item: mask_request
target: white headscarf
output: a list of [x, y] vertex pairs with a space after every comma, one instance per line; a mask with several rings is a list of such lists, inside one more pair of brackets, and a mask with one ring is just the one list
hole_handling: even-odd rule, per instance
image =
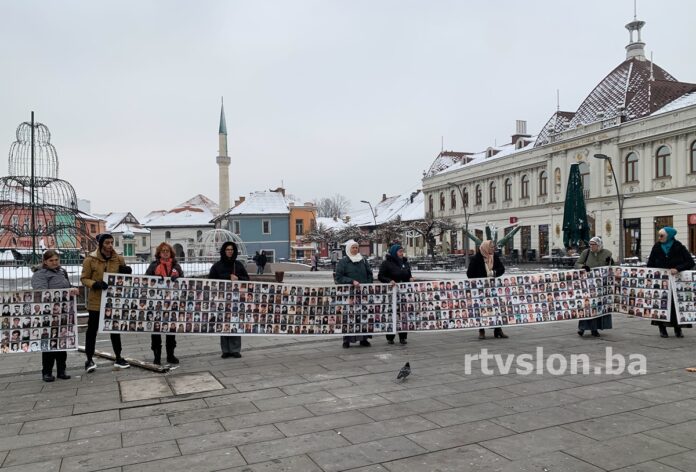
[[602, 250], [603, 248], [603, 243], [602, 239], [598, 236], [594, 236], [596, 237], [591, 238], [590, 241], [596, 243], [598, 247], [598, 251]]
[[358, 242], [352, 239], [350, 239], [344, 243], [345, 247], [345, 250], [346, 254], [352, 262], [360, 262], [363, 258], [363, 257], [359, 252], [355, 255], [351, 255], [350, 249], [353, 245], [357, 245], [359, 246]]

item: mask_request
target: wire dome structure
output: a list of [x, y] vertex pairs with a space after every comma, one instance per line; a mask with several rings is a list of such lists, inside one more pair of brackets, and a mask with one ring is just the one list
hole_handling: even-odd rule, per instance
[[202, 234], [201, 239], [196, 246], [196, 257], [202, 260], [209, 261], [217, 261], [220, 257], [220, 250], [223, 243], [230, 241], [234, 242], [237, 246], [238, 252], [238, 260], [245, 263], [248, 255], [246, 247], [243, 241], [237, 234], [225, 229], [213, 229]]
[[0, 248], [9, 248], [22, 255], [29, 262], [37, 262], [43, 250], [50, 248], [57, 249], [61, 252], [64, 263], [77, 262], [81, 253], [97, 246], [86, 230], [86, 224], [77, 207], [77, 197], [74, 189], [70, 183], [58, 178], [58, 159], [56, 149], [50, 142], [50, 132], [44, 124], [34, 122], [33, 111], [31, 121], [19, 125], [16, 134], [17, 139], [10, 147], [8, 162], [8, 176], [0, 178]]

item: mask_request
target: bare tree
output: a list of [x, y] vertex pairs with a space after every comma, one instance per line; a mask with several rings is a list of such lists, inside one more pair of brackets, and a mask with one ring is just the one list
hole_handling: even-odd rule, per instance
[[328, 247], [332, 247], [333, 243], [337, 242], [337, 232], [331, 228], [321, 223], [308, 233], [304, 234], [304, 240], [309, 242], [318, 243], [325, 243]]
[[374, 233], [374, 238], [378, 243], [390, 245], [396, 242], [402, 241], [405, 233], [411, 229], [409, 224], [402, 222], [401, 217], [397, 215], [397, 217], [386, 222], [379, 226]]
[[338, 240], [339, 244], [351, 239], [358, 241], [371, 241], [371, 234], [364, 231], [359, 227], [355, 225], [349, 225], [336, 232], [336, 236]]
[[408, 225], [408, 229], [414, 231], [423, 236], [427, 246], [429, 255], [433, 258], [435, 257], [435, 247], [437, 243], [437, 238], [449, 231], [456, 229], [458, 227], [451, 218], [438, 218], [426, 217], [425, 219], [412, 222]]
[[326, 197], [315, 200], [315, 204], [318, 212], [318, 216], [323, 217], [341, 218], [346, 215], [350, 207], [350, 201], [344, 196], [339, 194], [335, 194], [331, 197]]

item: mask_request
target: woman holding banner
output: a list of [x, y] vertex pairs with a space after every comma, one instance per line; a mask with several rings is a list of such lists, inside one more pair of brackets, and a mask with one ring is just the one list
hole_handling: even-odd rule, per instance
[[[481, 244], [477, 253], [472, 258], [467, 269], [467, 277], [471, 279], [475, 278], [498, 277], [504, 274], [505, 268], [502, 262], [496, 253], [496, 246], [494, 242], [490, 240], [484, 240]], [[501, 326], [494, 328], [494, 338], [509, 338], [503, 332]], [[482, 327], [479, 331], [479, 339], [485, 339], [485, 331]]]
[[[613, 265], [612, 252], [603, 248], [603, 242], [600, 237], [596, 236], [590, 239], [589, 248], [584, 250], [579, 257], [575, 265], [575, 269], [583, 269], [588, 272], [593, 268]], [[590, 330], [592, 336], [597, 337], [601, 336], [598, 330], [612, 329], [612, 316], [609, 314], [597, 318], [586, 320], [580, 320], [578, 326], [578, 335], [582, 337], [585, 330]]]
[[[75, 296], [78, 294], [78, 289], [72, 287], [66, 271], [60, 265], [60, 260], [57, 251], [50, 249], [44, 252], [42, 259], [42, 264], [34, 273], [31, 280], [32, 288], [36, 290], [61, 289], [71, 289], [71, 294]], [[56, 379], [52, 374], [54, 362], [57, 364], [57, 378], [65, 380], [72, 378], [66, 372], [67, 351], [42, 352], [42, 373], [43, 381], [48, 382], [52, 382]]]
[[[681, 271], [693, 269], [695, 263], [689, 252], [681, 242], [674, 238], [678, 231], [672, 227], [664, 227], [658, 231], [658, 240], [652, 248], [647, 264], [648, 268], [656, 268], [669, 269], [671, 275], [676, 275]], [[674, 300], [672, 300], [670, 322], [653, 320], [651, 324], [659, 327], [660, 336], [664, 338], [668, 337], [666, 326], [671, 326], [674, 328], [675, 336], [679, 338], [683, 337], [682, 331], [682, 327], [691, 328], [691, 324], [679, 325], [677, 318]]]
[[[397, 283], [410, 282], [414, 280], [411, 273], [411, 267], [406, 257], [404, 257], [404, 248], [399, 244], [393, 244], [390, 248], [386, 256], [379, 269], [378, 278], [380, 282], [389, 283], [393, 286]], [[400, 344], [407, 344], [407, 332], [398, 332]], [[394, 344], [395, 335], [387, 333], [386, 337], [388, 344]]]
[[[169, 277], [173, 280], [184, 276], [183, 270], [177, 261], [172, 247], [167, 242], [162, 242], [157, 248], [155, 254], [155, 259], [150, 265], [146, 271], [146, 275], [165, 277]], [[171, 334], [167, 334], [165, 343], [166, 351], [166, 361], [170, 364], [179, 364], [179, 360], [174, 354], [176, 343], [175, 335]], [[151, 334], [151, 348], [154, 354], [154, 364], [161, 365], [161, 360], [162, 342], [160, 334]]]
[[[335, 280], [336, 284], [350, 284], [354, 287], [358, 287], [362, 284], [366, 284], [373, 283], [373, 273], [368, 263], [359, 252], [359, 246], [357, 242], [351, 239], [345, 243], [346, 256], [337, 263], [335, 273]], [[343, 348], [350, 348], [350, 343], [358, 341], [360, 337], [360, 346], [371, 346], [368, 340], [371, 336], [343, 336]]]

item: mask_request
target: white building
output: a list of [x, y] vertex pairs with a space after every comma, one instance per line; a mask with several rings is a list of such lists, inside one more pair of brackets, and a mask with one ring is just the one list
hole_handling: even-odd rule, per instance
[[[448, 216], [464, 226], [464, 206], [470, 218], [469, 229], [482, 231], [487, 221], [498, 227], [502, 236], [516, 220], [522, 228], [511, 245], [520, 251], [520, 256], [537, 258], [563, 246], [562, 222], [565, 193], [570, 164], [580, 163], [592, 235], [602, 235], [606, 247], [617, 256], [620, 238], [624, 238], [625, 256], [637, 256], [645, 261], [655, 241], [656, 230], [668, 224], [678, 229], [678, 237], [692, 252], [696, 252], [696, 209], [657, 199], [661, 196], [683, 201], [693, 201], [696, 194], [696, 84], [680, 82], [663, 69], [646, 59], [640, 33], [645, 22], [634, 20], [626, 26], [630, 34], [626, 59], [607, 75], [590, 93], [575, 112], [557, 111], [535, 137], [527, 134], [525, 122], [520, 122], [511, 143], [476, 153], [441, 153], [423, 179], [426, 211], [438, 216]], [[610, 157], [618, 182], [620, 194], [624, 196], [623, 228], [619, 227], [618, 200], [611, 169], [606, 161], [594, 157], [597, 153]], [[453, 250], [462, 248], [462, 235], [461, 231], [451, 236]]]
[[112, 234], [114, 238], [114, 248], [125, 257], [127, 261], [135, 261], [137, 258], [148, 259], [150, 254], [150, 230], [143, 226], [133, 214], [129, 212], [114, 212], [102, 215], [94, 215], [106, 221], [105, 226], [106, 231]]

